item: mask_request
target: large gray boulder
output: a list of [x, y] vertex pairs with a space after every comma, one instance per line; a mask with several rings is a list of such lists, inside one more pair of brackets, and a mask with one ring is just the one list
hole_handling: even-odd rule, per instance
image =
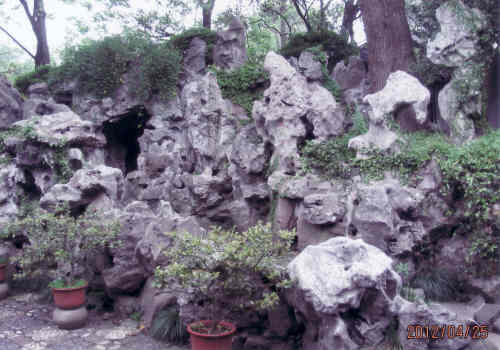
[[60, 145], [83, 146], [95, 148], [102, 148], [106, 143], [104, 136], [97, 129], [97, 125], [91, 122], [82, 120], [78, 115], [69, 110], [63, 105], [57, 105], [67, 110], [65, 111], [42, 116], [44, 117], [36, 116], [26, 120], [22, 120], [13, 124], [23, 129], [30, 128], [32, 135], [40, 142], [50, 145]]
[[58, 104], [50, 100], [42, 99], [38, 97], [32, 97], [27, 100], [23, 103], [23, 119], [29, 119], [35, 116], [42, 116], [64, 112], [68, 112], [72, 113], [71, 109], [67, 106], [62, 104]]
[[11, 124], [17, 121], [22, 119], [22, 112], [21, 107], [23, 102], [21, 96], [17, 90], [13, 88], [11, 84], [4, 75], [0, 75], [0, 129], [4, 129], [8, 128]]
[[188, 81], [200, 76], [205, 73], [206, 63], [207, 45], [205, 41], [197, 37], [196, 37], [191, 40], [190, 45], [183, 59], [183, 66], [184, 70], [185, 78]]
[[264, 93], [263, 99], [254, 103], [252, 114], [256, 123], [257, 130], [264, 141], [273, 144], [275, 150], [272, 163], [277, 161], [278, 165], [275, 170], [280, 170], [293, 173], [300, 168], [297, 145], [309, 135], [322, 140], [342, 134], [344, 130], [344, 114], [332, 95], [327, 90], [317, 83], [308, 83], [304, 76], [299, 73], [282, 57], [271, 51], [266, 57], [264, 67], [270, 74], [271, 85]]
[[396, 180], [385, 180], [367, 185], [358, 182], [355, 190], [357, 202], [353, 210], [351, 224], [355, 229], [356, 237], [361, 237], [364, 241], [377, 247], [389, 255], [398, 255], [411, 252], [414, 246], [422, 241], [427, 232], [420, 220], [418, 208], [425, 197], [419, 191], [401, 186]]
[[245, 28], [242, 22], [235, 16], [231, 22], [230, 22], [228, 30], [217, 32], [217, 41], [214, 50], [214, 64], [221, 68], [231, 70], [242, 66], [247, 61], [245, 31]]
[[439, 23], [440, 29], [435, 38], [427, 43], [427, 56], [434, 63], [456, 68], [450, 81], [439, 94], [438, 101], [441, 116], [448, 125], [450, 129], [452, 139], [458, 144], [471, 140], [475, 135], [473, 119], [482, 115], [482, 94], [481, 69], [484, 58], [478, 55], [481, 29], [485, 27], [486, 23], [485, 17], [480, 11], [470, 8], [460, 0], [455, 2], [444, 2], [436, 11], [436, 17]]
[[398, 138], [395, 132], [390, 129], [388, 124], [393, 113], [402, 107], [412, 106], [416, 115], [416, 122], [421, 125], [425, 123], [427, 116], [427, 107], [430, 100], [430, 93], [416, 78], [403, 71], [397, 71], [390, 74], [388, 78], [385, 86], [381, 91], [365, 96], [364, 101], [370, 105], [369, 111], [369, 129], [367, 133], [353, 138], [349, 141], [349, 147], [356, 149], [359, 157], [363, 157], [363, 149], [373, 149], [397, 151], [396, 142]]
[[[299, 55], [298, 66], [298, 70], [306, 77], [308, 81], [319, 81], [323, 79], [322, 64], [316, 56], [316, 55], [309, 51], [305, 50]], [[325, 62], [325, 68], [328, 62]]]
[[17, 184], [23, 182], [24, 178], [22, 171], [13, 164], [5, 164], [0, 169], [0, 224], [6, 223], [13, 219], [18, 212], [17, 199], [18, 199], [17, 190]]
[[358, 349], [362, 346], [375, 346], [383, 342], [386, 329], [394, 316], [392, 310], [398, 292], [401, 287], [401, 279], [391, 266], [392, 260], [379, 249], [363, 242], [344, 237], [338, 237], [314, 246], [307, 246], [287, 267], [292, 279], [296, 281], [296, 285], [287, 298], [305, 324], [306, 330], [303, 340], [303, 348], [309, 350]]

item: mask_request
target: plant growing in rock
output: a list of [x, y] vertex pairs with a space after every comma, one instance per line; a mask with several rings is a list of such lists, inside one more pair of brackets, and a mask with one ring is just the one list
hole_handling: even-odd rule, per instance
[[67, 207], [58, 206], [53, 212], [46, 211], [38, 206], [32, 209], [31, 214], [13, 221], [4, 228], [4, 233], [12, 237], [25, 236], [29, 242], [23, 245], [22, 253], [12, 258], [13, 262], [17, 264], [22, 269], [13, 277], [21, 278], [38, 274], [45, 274], [51, 267], [56, 267], [56, 279], [51, 283], [51, 287], [60, 288], [75, 287], [86, 283], [81, 281], [86, 263], [97, 249], [118, 244], [117, 235], [119, 231], [119, 224], [101, 216], [94, 210], [90, 210], [77, 218], [73, 217]]
[[166, 250], [165, 254], [171, 262], [168, 266], [158, 266], [155, 271], [155, 287], [173, 289], [172, 285], [179, 285], [181, 292], [190, 291], [196, 300], [208, 302], [209, 308], [209, 323], [199, 323], [190, 325], [201, 333], [213, 334], [221, 331], [221, 321], [231, 312], [250, 309], [270, 309], [279, 302], [279, 296], [275, 291], [269, 292], [261, 290], [255, 282], [255, 278], [262, 275], [277, 288], [287, 288], [292, 282], [286, 277], [286, 269], [279, 264], [279, 259], [285, 256], [290, 249], [295, 233], [287, 231], [273, 232], [270, 224], [264, 225], [260, 223], [242, 233], [232, 231], [224, 231], [220, 228], [214, 228], [204, 237], [198, 237], [190, 234], [168, 233], [175, 241], [174, 247]]

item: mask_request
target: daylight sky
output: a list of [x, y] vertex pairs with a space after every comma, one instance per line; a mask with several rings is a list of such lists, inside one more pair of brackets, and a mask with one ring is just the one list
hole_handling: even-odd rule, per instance
[[[99, 5], [94, 3], [92, 11], [78, 5], [67, 5], [60, 1], [54, 0], [49, 0], [45, 2], [46, 10], [51, 18], [46, 20], [48, 40], [52, 58], [57, 61], [59, 51], [64, 47], [65, 43], [73, 44], [82, 38], [76, 30], [75, 23], [71, 18], [76, 17], [83, 23], [90, 23], [93, 13], [99, 10]], [[18, 0], [7, 0], [8, 5], [5, 6], [11, 19], [8, 23], [2, 23], [11, 34], [33, 53], [36, 51], [36, 41], [28, 20], [22, 9], [14, 10], [8, 10], [9, 6], [17, 5]], [[214, 18], [226, 8], [238, 6], [238, 0], [225, 0], [223, 1], [216, 1], [213, 17]], [[131, 0], [131, 4], [134, 10], [141, 8], [146, 9], [154, 8], [154, 0]], [[193, 16], [185, 16], [184, 23], [186, 27], [190, 27], [197, 21], [201, 21], [201, 9], [197, 9]], [[0, 45], [6, 45], [10, 47], [18, 47], [2, 32], [0, 32]], [[363, 42], [364, 34], [358, 20], [358, 24], [355, 29], [356, 33], [356, 39], [359, 43]], [[119, 33], [122, 28], [116, 23], [108, 25], [109, 34]], [[99, 33], [90, 31], [85, 37], [97, 38]], [[25, 53], [21, 61], [32, 59]], [[53, 5], [57, 3], [56, 7], [48, 7]]]

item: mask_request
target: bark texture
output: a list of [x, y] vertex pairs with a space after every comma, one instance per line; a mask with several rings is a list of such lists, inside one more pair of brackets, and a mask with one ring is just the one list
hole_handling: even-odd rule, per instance
[[368, 80], [370, 85], [368, 93], [375, 93], [383, 88], [390, 73], [399, 70], [409, 72], [409, 67], [414, 61], [411, 36], [405, 11], [404, 0], [360, 0], [359, 4], [361, 9], [362, 17], [367, 39], [368, 53]]

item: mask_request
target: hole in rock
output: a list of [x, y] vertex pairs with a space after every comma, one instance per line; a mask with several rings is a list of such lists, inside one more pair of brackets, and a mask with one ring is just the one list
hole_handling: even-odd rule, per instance
[[314, 135], [314, 126], [308, 119], [306, 115], [304, 115], [300, 117], [300, 118], [305, 128], [306, 132], [304, 137], [299, 137], [297, 143], [297, 147], [299, 151], [305, 146], [306, 142], [315, 138]]
[[125, 175], [132, 171], [137, 170], [138, 166], [137, 159], [140, 153], [140, 148], [138, 139], [143, 135], [146, 123], [151, 117], [144, 106], [137, 106], [132, 108], [125, 114], [116, 117], [109, 121], [103, 122], [103, 132], [107, 140], [107, 146], [106, 165], [121, 169]]
[[488, 122], [491, 127], [496, 129], [500, 129], [500, 63], [500, 55], [497, 50], [495, 58], [491, 67], [489, 75], [487, 84], [488, 98], [487, 110], [486, 111]]
[[63, 104], [71, 108], [72, 106], [73, 93], [69, 91], [62, 91], [64, 92], [59, 92], [54, 95], [53, 97], [55, 102], [59, 104]]

